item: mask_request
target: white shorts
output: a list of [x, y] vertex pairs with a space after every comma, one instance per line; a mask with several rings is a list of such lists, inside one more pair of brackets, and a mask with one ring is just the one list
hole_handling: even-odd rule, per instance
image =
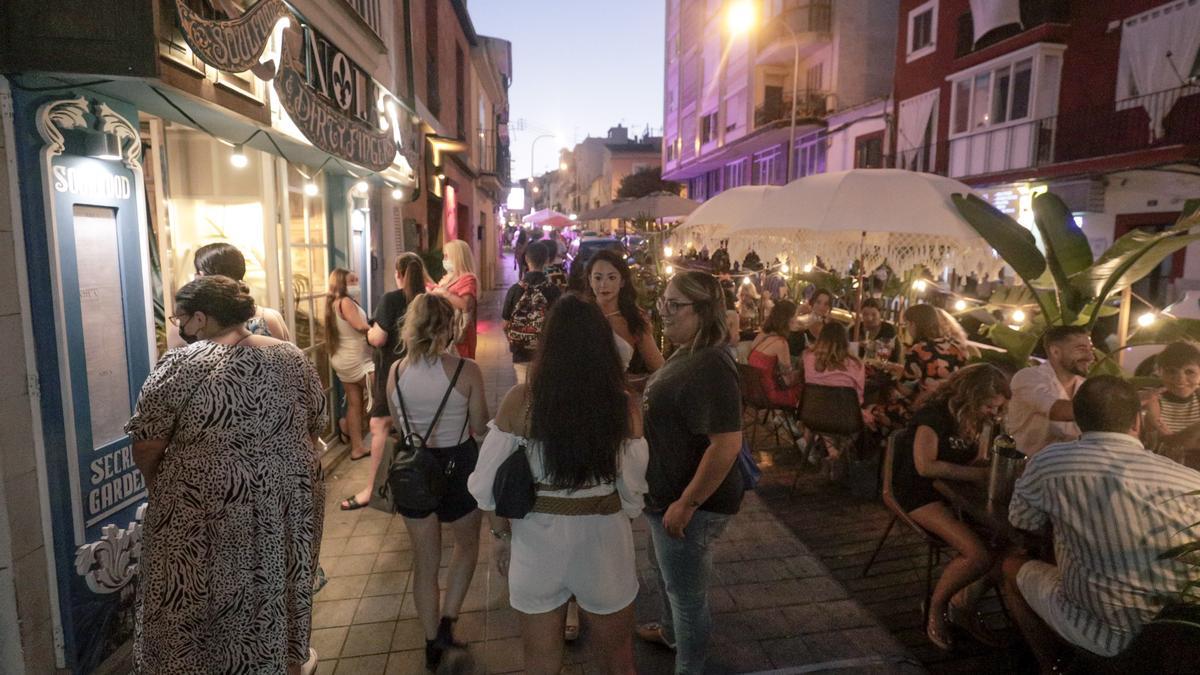
[[630, 605], [639, 593], [630, 518], [622, 514], [583, 516], [562, 516], [531, 512], [523, 519], [512, 521], [513, 533], [509, 576], [510, 606], [524, 614], [539, 614], [557, 609], [574, 596], [579, 606], [589, 613], [603, 615], [615, 613]]
[[1062, 593], [1061, 575], [1057, 567], [1041, 561], [1031, 560], [1022, 565], [1016, 576], [1016, 583], [1023, 597], [1028, 604], [1047, 625], [1066, 641], [1100, 656], [1115, 656], [1118, 652], [1107, 645], [1099, 643], [1072, 622], [1067, 614], [1067, 601]]

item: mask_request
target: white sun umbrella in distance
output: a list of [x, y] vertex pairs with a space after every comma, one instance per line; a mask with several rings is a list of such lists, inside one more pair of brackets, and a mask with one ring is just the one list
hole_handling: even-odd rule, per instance
[[624, 201], [614, 202], [612, 209], [607, 217], [627, 219], [647, 219], [674, 218], [688, 215], [694, 212], [700, 207], [700, 203], [668, 192], [661, 192], [648, 195], [638, 198]]
[[894, 169], [858, 169], [804, 177], [768, 194], [756, 216], [727, 232], [728, 236], [756, 245], [761, 256], [791, 253], [804, 262], [818, 256], [831, 268], [845, 270], [862, 256], [868, 270], [886, 261], [898, 273], [922, 264], [938, 274], [947, 265], [963, 272], [996, 273], [1003, 263], [956, 210], [950, 195], [972, 193], [970, 186], [939, 175]]
[[[691, 241], [697, 248], [708, 246], [712, 251], [717, 248], [720, 240], [726, 238], [727, 233], [735, 230], [753, 228], [763, 214], [762, 208], [767, 195], [782, 188], [775, 186], [743, 186], [727, 190], [704, 202], [682, 221], [672, 234], [669, 242], [681, 253], [684, 246]], [[738, 258], [742, 257], [747, 249], [734, 249], [731, 240], [731, 254]]]

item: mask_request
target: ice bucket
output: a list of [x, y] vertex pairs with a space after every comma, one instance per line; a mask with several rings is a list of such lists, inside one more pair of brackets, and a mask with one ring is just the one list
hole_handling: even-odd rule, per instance
[[1011, 498], [1016, 481], [1024, 464], [1026, 457], [1016, 449], [1015, 443], [1012, 437], [1006, 434], [1001, 434], [995, 438], [992, 447], [987, 493], [989, 503], [1002, 504], [1007, 504]]

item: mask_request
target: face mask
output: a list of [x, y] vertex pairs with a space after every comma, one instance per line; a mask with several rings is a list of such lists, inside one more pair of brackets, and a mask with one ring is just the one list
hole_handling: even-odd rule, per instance
[[447, 273], [452, 274], [455, 272], [455, 267], [452, 261], [448, 259], [443, 259], [442, 264], [443, 268]]
[[360, 291], [360, 285], [351, 285], [347, 287], [347, 294], [350, 296], [355, 298], [359, 297]]
[[189, 320], [179, 326], [179, 336], [186, 344], [192, 344], [196, 342], [200, 339], [198, 334], [189, 334], [185, 332], [185, 328], [191, 321], [192, 317], [189, 317]]

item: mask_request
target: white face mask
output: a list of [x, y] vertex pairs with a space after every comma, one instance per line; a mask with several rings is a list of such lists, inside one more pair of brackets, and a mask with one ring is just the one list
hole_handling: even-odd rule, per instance
[[347, 288], [347, 294], [351, 297], [358, 298], [361, 290], [359, 285], [348, 285]]
[[442, 262], [443, 269], [449, 274], [455, 273], [455, 265], [451, 260], [447, 259], [443, 259]]

